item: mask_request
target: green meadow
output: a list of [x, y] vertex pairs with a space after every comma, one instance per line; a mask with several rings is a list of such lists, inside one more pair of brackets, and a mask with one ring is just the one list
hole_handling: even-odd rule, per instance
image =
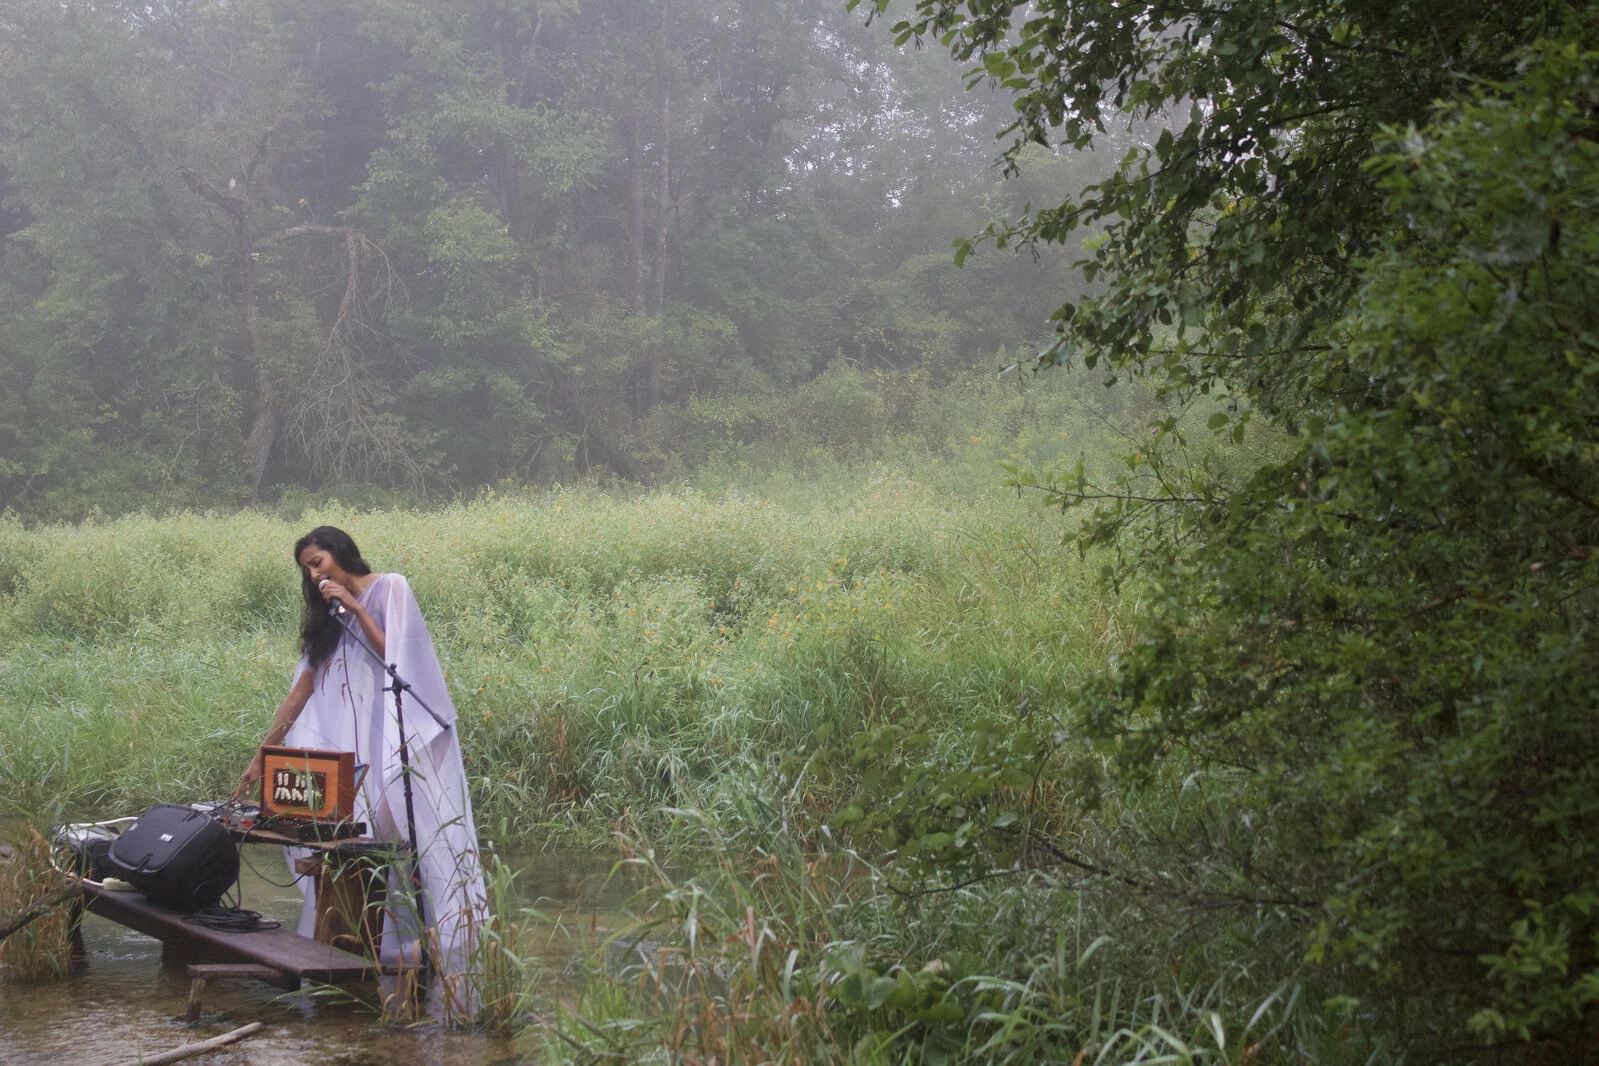
[[[560, 490], [494, 495], [430, 510], [313, 507], [294, 520], [267, 513], [139, 515], [62, 527], [0, 522], [0, 804], [39, 816], [117, 813], [228, 793], [288, 685], [297, 656], [298, 577], [289, 553], [297, 535], [322, 522], [349, 529], [375, 568], [406, 573], [426, 615], [454, 692], [482, 838], [502, 854], [575, 846], [605, 848], [633, 870], [635, 920], [561, 985], [531, 963], [514, 902], [501, 903], [508, 939], [493, 998], [495, 1028], [514, 1027], [563, 987], [545, 1023], [553, 1061], [581, 1052], [650, 1061], [690, 1044], [720, 1061], [989, 1061], [1090, 1045], [1117, 1062], [1187, 1049], [1176, 1061], [1214, 1061], [1226, 1048], [1321, 1048], [1319, 1062], [1364, 1061], [1373, 1048], [1342, 1020], [1280, 974], [1294, 969], [1287, 927], [1268, 915], [1200, 914], [1172, 927], [1151, 901], [1088, 882], [1049, 849], [1018, 859], [1018, 873], [944, 890], [900, 886], [880, 834], [857, 852], [847, 813], [866, 782], [895, 802], [877, 768], [902, 759], [959, 774], [1011, 737], [1038, 734], [1075, 685], [1128, 639], [1096, 561], [1061, 547], [1061, 516], [1011, 492], [940, 490], [881, 467], [848, 486], [778, 482], [774, 492]], [[1157, 835], [1175, 808], [1160, 796], [1087, 814], [1071, 808], [1057, 782], [1034, 782], [1032, 831], [1089, 855]], [[497, 866], [497, 894], [509, 893], [513, 870]]]
[[483, 497], [439, 510], [358, 512], [328, 505], [292, 521], [257, 513], [131, 517], [67, 527], [0, 526], [0, 801], [19, 808], [122, 813], [154, 800], [185, 801], [227, 793], [287, 688], [295, 663], [299, 586], [289, 547], [306, 528], [328, 522], [349, 529], [375, 568], [405, 573], [413, 585], [448, 672], [484, 834], [521, 847], [604, 839], [623, 811], [645, 816], [721, 779], [725, 766], [781, 760], [911, 712], [948, 727], [1014, 712], [1018, 699], [1050, 697], [1106, 648], [1112, 615], [1085, 584], [1083, 563], [1059, 548], [1060, 518], [1012, 495], [939, 496], [906, 476], [883, 471], [827, 505], [788, 507], [732, 491], [716, 497], [686, 489], [613, 495], [590, 489]]

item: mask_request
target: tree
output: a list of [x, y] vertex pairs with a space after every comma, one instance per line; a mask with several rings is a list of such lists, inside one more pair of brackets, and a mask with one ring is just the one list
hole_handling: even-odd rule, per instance
[[[1471, 79], [1512, 74], [1515, 48], [1546, 30], [1550, 14], [1541, 3], [1284, 4], [1122, 3], [1051, 0], [1036, 4], [917, 0], [914, 16], [895, 26], [899, 41], [937, 37], [959, 60], [981, 59], [973, 82], [990, 79], [1016, 95], [1006, 157], [1013, 167], [1027, 143], [1089, 146], [1110, 136], [1117, 118], [1166, 124], [1152, 144], [1134, 144], [1115, 177], [984, 234], [999, 245], [1060, 244], [1082, 227], [1102, 223], [1105, 237], [1085, 266], [1106, 288], [1104, 295], [1059, 308], [1059, 341], [1043, 355], [1046, 366], [1080, 359], [1091, 368], [1103, 358], [1134, 373], [1153, 373], [1178, 393], [1230, 389], [1259, 404], [1297, 403], [1300, 396], [1275, 397], [1279, 380], [1293, 380], [1295, 361], [1319, 354], [1323, 331], [1342, 314], [1359, 282], [1355, 265], [1385, 222], [1372, 178], [1364, 169], [1383, 126], [1424, 120], [1435, 101], [1452, 96]], [[889, 0], [872, 0], [869, 9], [885, 12]]]
[[349, 218], [371, 233], [407, 271], [410, 302], [393, 320], [394, 334], [415, 362], [404, 387], [406, 415], [433, 436], [445, 469], [467, 484], [536, 475], [571, 422], [571, 374], [576, 356], [554, 324], [554, 302], [589, 287], [571, 268], [570, 244], [581, 231], [579, 204], [603, 164], [610, 116], [587, 100], [595, 79], [577, 56], [583, 39], [575, 4], [560, 2], [467, 3], [396, 0], [373, 6], [365, 30], [380, 53], [400, 57], [374, 76], [388, 129], [387, 143], [373, 153]]
[[[987, 256], [962, 275], [948, 268], [949, 240], [984, 223], [1013, 190], [995, 191], [991, 144], [976, 131], [1004, 98], [968, 96], [947, 64], [860, 31], [836, 0], [266, 0], [67, 5], [20, 0], [0, 16], [0, 282], [8, 312], [0, 324], [0, 505], [43, 517], [152, 506], [263, 502], [294, 485], [364, 495], [361, 484], [452, 491], [490, 483], [614, 475], [642, 482], [687, 471], [718, 452], [808, 433], [816, 404], [798, 391], [824, 373], [902, 400], [856, 397], [878, 414], [873, 439], [923, 392], [1031, 335], [1070, 270], [1063, 255], [1034, 272], [1017, 256]], [[1046, 185], [1082, 165], [1063, 152], [1032, 171]], [[989, 299], [999, 283], [1016, 299]]]
[[[11, 238], [34, 251], [33, 303], [18, 319], [18, 349], [41, 350], [28, 330], [73, 327], [53, 345], [56, 360], [98, 362], [73, 384], [101, 390], [102, 413], [136, 436], [165, 420], [191, 424], [165, 464], [169, 481], [197, 438], [217, 437], [213, 460], [232, 453], [224, 422], [244, 419], [244, 486], [251, 499], [259, 495], [275, 450], [288, 439], [320, 474], [415, 475], [417, 465], [392, 419], [381, 412], [388, 398], [372, 364], [381, 359], [383, 306], [393, 283], [373, 245], [352, 228], [318, 225], [294, 201], [290, 172], [317, 148], [306, 121], [325, 110], [313, 83], [320, 26], [283, 16], [270, 4], [195, 5], [176, 3], [67, 9], [47, 4], [19, 4], [5, 36], [13, 201], [25, 206], [32, 223]], [[229, 305], [236, 324], [231, 331], [216, 314]], [[153, 385], [165, 392], [159, 401], [137, 392]], [[132, 393], [116, 384], [122, 376], [139, 383]], [[82, 294], [97, 291], [105, 299], [86, 303]], [[193, 413], [171, 417], [180, 404]]]
[[[1255, 902], [1291, 916], [1301, 952], [1344, 992], [1422, 1003], [1445, 1044], [1466, 1024], [1488, 1040], [1555, 1041], [1570, 1058], [1591, 1056], [1599, 990], [1599, 883], [1591, 858], [1594, 803], [1595, 613], [1595, 327], [1596, 65], [1592, 14], [1533, 5], [966, 3], [923, 0], [899, 33], [936, 36], [1017, 94], [1016, 141], [1095, 139], [1117, 109], [1146, 117], [1180, 105], [1182, 122], [1127, 156], [1117, 177], [987, 235], [996, 242], [1057, 242], [1094, 219], [1107, 224], [1086, 265], [1103, 279], [1104, 294], [1064, 308], [1045, 365], [1076, 361], [1155, 379], [1178, 409], [1157, 418], [1121, 480], [1096, 486], [1080, 474], [1043, 486], [1057, 505], [1085, 508], [1079, 544], [1101, 546], [1138, 590], [1137, 641], [1076, 697], [1063, 775], [1085, 804], [1099, 794], [1101, 756], [1130, 795], [1177, 775], [1202, 787], [1162, 792], [1183, 811], [1158, 862], [1170, 877], [1186, 866], [1184, 900]], [[1210, 393], [1199, 415], [1217, 435], [1209, 461], [1184, 464], [1174, 445], [1199, 443], [1182, 406]], [[1225, 443], [1249, 443], [1270, 457], [1239, 466]]]

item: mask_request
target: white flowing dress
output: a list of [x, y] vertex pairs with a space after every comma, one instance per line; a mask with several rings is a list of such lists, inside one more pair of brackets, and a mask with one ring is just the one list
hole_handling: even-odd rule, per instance
[[[473, 935], [487, 915], [475, 827], [452, 703], [433, 644], [409, 584], [401, 574], [379, 574], [357, 598], [385, 635], [385, 655], [414, 690], [403, 695], [403, 718], [411, 767], [412, 793], [426, 925], [436, 929], [441, 966], [446, 974], [463, 973], [473, 946]], [[362, 631], [352, 615], [346, 615], [346, 632], [326, 662], [314, 672], [312, 695], [282, 742], [285, 746], [351, 752], [368, 767], [353, 814], [376, 840], [409, 842], [398, 721], [386, 671], [349, 633]], [[390, 907], [381, 951], [391, 957], [418, 937], [416, 907]], [[317, 910], [312, 878], [300, 877], [305, 900], [299, 925], [300, 935], [312, 936]], [[408, 871], [394, 871], [389, 881], [390, 901], [410, 898]], [[294, 681], [310, 667], [302, 657]], [[290, 849], [292, 855], [310, 854], [302, 849]]]

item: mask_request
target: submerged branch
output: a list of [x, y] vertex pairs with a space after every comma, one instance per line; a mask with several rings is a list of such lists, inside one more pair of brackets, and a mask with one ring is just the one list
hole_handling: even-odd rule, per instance
[[263, 1022], [253, 1022], [239, 1028], [207, 1040], [185, 1044], [170, 1051], [149, 1056], [141, 1056], [126, 1066], [163, 1066], [212, 1051], [250, 1036], [263, 1029]]
[[56, 888], [0, 922], [0, 941], [3, 941], [35, 920], [42, 917], [55, 907], [79, 897], [83, 891], [81, 883], [75, 880]]

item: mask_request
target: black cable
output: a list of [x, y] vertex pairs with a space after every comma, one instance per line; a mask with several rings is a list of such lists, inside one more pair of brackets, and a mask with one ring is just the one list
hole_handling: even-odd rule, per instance
[[[249, 829], [245, 829], [234, 843], [242, 867], [248, 867], [255, 875], [268, 884], [283, 889], [296, 888], [304, 875], [295, 874], [289, 883], [279, 883], [266, 876], [247, 859], [244, 845]], [[227, 820], [226, 815], [245, 808], [253, 808], [259, 813], [259, 807], [237, 798], [231, 798], [211, 809], [211, 817], [226, 824]], [[257, 821], [251, 828], [267, 828], [273, 816], [268, 816]], [[236, 885], [235, 889], [236, 895], [240, 890]]]
[[221, 905], [202, 909], [184, 917], [186, 923], [221, 931], [244, 933], [277, 929], [281, 923], [273, 919], [265, 918], [258, 912], [235, 906], [231, 907]]
[[[233, 898], [233, 906], [220, 905], [202, 909], [184, 918], [184, 922], [226, 932], [254, 932], [280, 928], [281, 922], [265, 917], [259, 912], [242, 908], [242, 880], [236, 880], [231, 887]], [[266, 877], [245, 857], [245, 837], [242, 833], [234, 844], [241, 866], [246, 867], [268, 884], [284, 889], [296, 887], [301, 875], [295, 875], [295, 880], [283, 885]], [[226, 817], [218, 818], [219, 812], [232, 812], [250, 805], [234, 797], [213, 809], [211, 816], [226, 824]]]
[[245, 857], [244, 842], [242, 837], [238, 842], [238, 850], [241, 863], [248, 868], [260, 879], [270, 885], [283, 889], [298, 888], [301, 880], [308, 875], [293, 874], [293, 880], [287, 883], [279, 883], [266, 876]]

